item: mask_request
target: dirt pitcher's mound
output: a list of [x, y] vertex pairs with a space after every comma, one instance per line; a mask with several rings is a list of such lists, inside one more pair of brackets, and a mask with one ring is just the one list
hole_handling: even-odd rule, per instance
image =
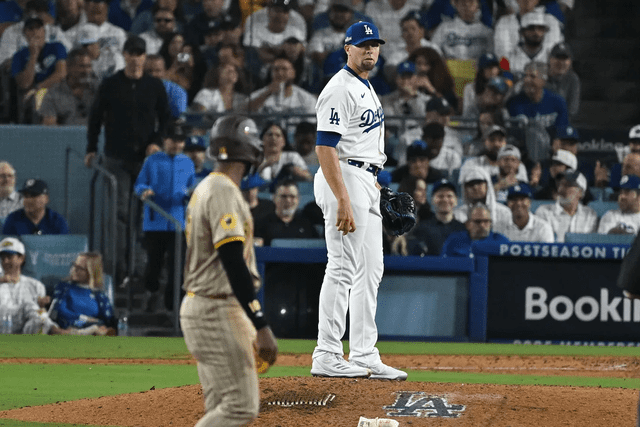
[[[637, 390], [623, 389], [533, 386], [513, 386], [425, 383], [296, 377], [260, 379], [262, 408], [259, 418], [250, 425], [265, 427], [336, 426], [357, 427], [359, 416], [391, 418], [398, 420], [401, 426], [556, 426], [633, 426], [636, 415]], [[153, 427], [164, 426], [193, 426], [203, 413], [203, 400], [200, 386], [186, 386], [179, 388], [156, 390], [133, 394], [76, 401], [0, 412], [0, 417], [41, 422]]]

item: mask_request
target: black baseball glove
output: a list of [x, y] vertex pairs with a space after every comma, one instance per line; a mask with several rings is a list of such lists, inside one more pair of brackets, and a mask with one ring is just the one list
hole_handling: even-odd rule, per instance
[[387, 231], [396, 236], [402, 235], [410, 230], [416, 223], [416, 212], [414, 200], [409, 194], [403, 192], [397, 193], [387, 187], [384, 187], [380, 190], [381, 194], [380, 208], [383, 220], [383, 224]]

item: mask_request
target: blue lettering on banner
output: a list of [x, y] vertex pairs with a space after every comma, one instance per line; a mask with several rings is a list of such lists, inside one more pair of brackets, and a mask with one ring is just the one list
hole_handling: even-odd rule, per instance
[[362, 121], [359, 126], [361, 128], [365, 127], [363, 133], [367, 133], [376, 128], [379, 127], [384, 120], [384, 114], [382, 108], [378, 107], [377, 111], [374, 111], [368, 108], [361, 116]]
[[517, 257], [558, 258], [585, 259], [623, 259], [630, 245], [620, 245], [604, 244], [600, 245], [580, 244], [554, 244], [532, 243], [506, 243], [500, 244], [497, 253], [490, 249], [488, 251], [490, 255], [495, 255]]

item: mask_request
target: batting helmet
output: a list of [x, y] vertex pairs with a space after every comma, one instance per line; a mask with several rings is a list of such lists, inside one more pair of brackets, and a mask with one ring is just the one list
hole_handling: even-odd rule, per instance
[[250, 167], [247, 172], [257, 168], [262, 162], [264, 157], [262, 140], [258, 137], [258, 130], [255, 122], [251, 119], [247, 117], [238, 115], [229, 115], [218, 118], [212, 128], [210, 134], [210, 141], [209, 156], [214, 159], [220, 161], [232, 161], [245, 162], [249, 163]]

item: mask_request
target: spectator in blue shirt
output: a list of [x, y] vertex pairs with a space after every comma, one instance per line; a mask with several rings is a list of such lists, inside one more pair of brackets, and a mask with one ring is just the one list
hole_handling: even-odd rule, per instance
[[471, 246], [473, 242], [485, 242], [506, 243], [510, 242], [504, 235], [491, 231], [492, 221], [490, 212], [487, 206], [482, 204], [476, 204], [469, 212], [469, 216], [465, 224], [467, 230], [451, 234], [443, 244], [442, 253], [445, 256], [464, 256], [469, 257], [471, 253]]
[[522, 91], [507, 101], [507, 109], [511, 117], [523, 120], [530, 127], [536, 126], [541, 127], [542, 132], [546, 131], [549, 137], [540, 138], [534, 142], [527, 141], [527, 147], [530, 160], [534, 162], [548, 159], [550, 151], [550, 140], [556, 135], [557, 129], [569, 126], [567, 105], [565, 100], [559, 95], [545, 88], [548, 76], [548, 64], [539, 62], [529, 62], [524, 69], [524, 73]]
[[162, 81], [166, 91], [169, 105], [170, 112], [174, 119], [179, 118], [181, 114], [185, 112], [187, 108], [187, 104], [188, 96], [186, 90], [176, 83], [166, 79], [166, 65], [164, 57], [157, 54], [147, 55], [145, 62], [145, 73]]
[[11, 66], [11, 72], [16, 81], [18, 88], [24, 91], [29, 91], [27, 95], [32, 95], [40, 89], [48, 88], [65, 79], [66, 75], [66, 64], [67, 52], [65, 46], [58, 42], [47, 43], [44, 22], [39, 18], [29, 18], [24, 23], [23, 32], [28, 44], [13, 55]]
[[[113, 0], [109, 5], [108, 21], [118, 26], [128, 32], [131, 30], [132, 23], [135, 18], [143, 12], [150, 9], [153, 5], [153, 0]], [[131, 11], [135, 12], [132, 18]]]
[[[163, 151], [157, 152], [147, 157], [135, 183], [134, 191], [143, 200], [149, 199], [157, 204], [166, 212], [178, 221], [184, 229], [185, 221], [185, 209], [188, 192], [195, 182], [195, 172], [194, 165], [191, 159], [182, 153], [184, 148], [186, 136], [183, 127], [175, 123], [169, 127], [167, 135], [163, 140]], [[152, 298], [155, 299], [160, 286], [159, 279], [166, 253], [168, 253], [168, 281], [165, 290], [165, 305], [168, 310], [172, 310], [173, 304], [174, 285], [174, 260], [176, 256], [184, 259], [184, 254], [175, 254], [175, 229], [173, 223], [145, 205], [143, 226], [145, 246], [148, 256], [146, 271], [146, 287], [149, 292], [147, 302]], [[146, 306], [148, 311], [154, 307]], [[184, 240], [181, 248], [185, 248]]]
[[6, 219], [2, 230], [2, 234], [9, 235], [23, 235], [27, 234], [46, 235], [69, 234], [68, 224], [62, 215], [47, 207], [50, 200], [48, 188], [46, 182], [38, 179], [29, 179], [25, 183], [23, 188], [19, 191], [23, 196], [23, 208], [13, 212]]
[[531, 62], [525, 66], [524, 73], [522, 91], [510, 99], [507, 103], [508, 111], [511, 117], [523, 116], [531, 120], [538, 121], [548, 130], [552, 130], [551, 136], [555, 136], [555, 128], [565, 127], [569, 125], [567, 106], [566, 101], [559, 95], [544, 88], [548, 78], [548, 64], [539, 62]]
[[112, 304], [104, 291], [103, 266], [101, 254], [95, 253], [80, 253], [70, 268], [69, 278], [57, 284], [54, 291], [51, 313], [53, 318], [58, 324], [62, 330], [55, 330], [51, 333], [78, 335], [116, 335], [116, 320]]

